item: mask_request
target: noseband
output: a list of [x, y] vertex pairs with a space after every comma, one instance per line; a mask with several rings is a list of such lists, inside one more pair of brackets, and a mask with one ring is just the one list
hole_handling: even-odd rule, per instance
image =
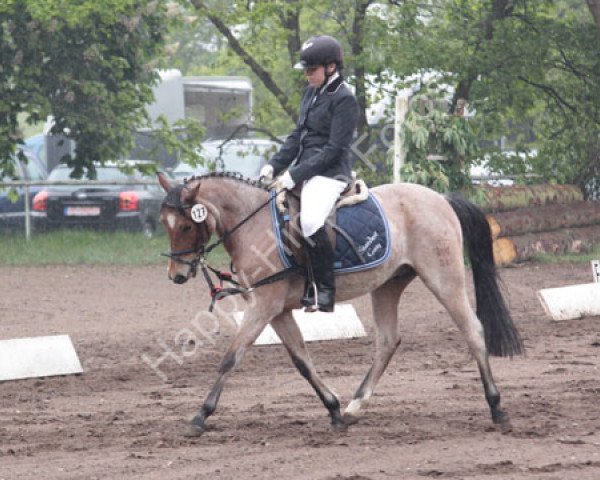
[[[170, 252], [161, 253], [162, 256], [165, 256], [177, 263], [189, 266], [191, 276], [195, 278], [197, 271], [197, 267], [199, 263], [201, 263], [204, 253], [204, 247], [200, 245], [199, 249], [192, 249]], [[194, 253], [197, 255], [191, 260], [187, 260], [179, 257], [186, 255], [191, 254]]]

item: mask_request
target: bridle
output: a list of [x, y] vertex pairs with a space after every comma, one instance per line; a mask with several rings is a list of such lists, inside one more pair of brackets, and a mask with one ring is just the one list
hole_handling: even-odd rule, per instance
[[[216, 247], [227, 240], [230, 236], [275, 199], [276, 195], [272, 194], [269, 198], [229, 230], [227, 230], [215, 241], [206, 247], [202, 242], [202, 237], [199, 230], [204, 227], [207, 240], [210, 238], [211, 233], [206, 221], [198, 223], [194, 222], [196, 229], [196, 237], [193, 248], [177, 251], [173, 251], [160, 254], [172, 259], [177, 263], [197, 266], [201, 258], [208, 254]], [[189, 218], [185, 211], [192, 208], [194, 204], [181, 204], [181, 193], [184, 189], [189, 190], [188, 186], [184, 184], [180, 184], [170, 189], [161, 207], [169, 207], [177, 210], [180, 215]], [[180, 258], [181, 256], [191, 254], [196, 253], [196, 260], [188, 261]]]
[[[194, 247], [188, 249], [163, 253], [160, 254], [169, 258], [179, 264], [187, 265], [189, 268], [189, 275], [195, 277], [197, 272], [197, 268], [203, 259], [206, 251], [201, 230], [203, 227], [206, 240], [210, 239], [211, 233], [206, 221], [200, 223], [194, 223], [195, 227], [195, 234]], [[184, 184], [180, 184], [169, 190], [166, 197], [160, 208], [167, 207], [177, 210], [180, 215], [187, 218], [186, 210], [192, 209], [193, 204], [181, 204], [181, 193], [184, 189], [189, 190], [188, 186]], [[180, 257], [195, 253], [195, 257], [191, 260], [187, 260]]]
[[[255, 288], [275, 282], [282, 279], [290, 273], [300, 273], [301, 269], [295, 266], [287, 268], [260, 280], [247, 288], [241, 286], [237, 281], [232, 278], [232, 273], [221, 271], [209, 265], [205, 257], [215, 248], [226, 241], [230, 236], [275, 199], [280, 192], [271, 192], [267, 201], [264, 202], [230, 229], [225, 231], [220, 237], [209, 245], [205, 246], [201, 230], [203, 226], [206, 240], [210, 239], [211, 233], [206, 221], [198, 223], [194, 222], [196, 235], [193, 248], [184, 250], [165, 252], [160, 255], [168, 257], [174, 262], [189, 266], [189, 276], [195, 277], [199, 265], [209, 287], [212, 300], [209, 311], [213, 310], [215, 301], [230, 295], [244, 293], [251, 293]], [[180, 215], [188, 218], [186, 211], [191, 209], [194, 205], [181, 203], [181, 193], [183, 189], [190, 189], [186, 184], [180, 184], [170, 189], [161, 207], [169, 207], [177, 210]], [[220, 286], [215, 286], [210, 276], [209, 270], [220, 280]], [[180, 257], [192, 254], [196, 254], [192, 260], [187, 260]], [[232, 284], [234, 288], [223, 288], [224, 281]]]

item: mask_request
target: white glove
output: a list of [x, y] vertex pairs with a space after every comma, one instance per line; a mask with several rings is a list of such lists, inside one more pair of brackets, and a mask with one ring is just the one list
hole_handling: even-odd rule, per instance
[[286, 171], [283, 175], [279, 176], [276, 180], [272, 182], [269, 186], [270, 189], [275, 189], [276, 193], [282, 190], [289, 190], [294, 189], [295, 183], [288, 171]]
[[271, 164], [266, 164], [261, 169], [259, 174], [259, 178], [263, 180], [268, 182], [272, 181], [274, 172], [274, 168]]
[[285, 214], [287, 209], [285, 204], [286, 196], [286, 191], [295, 187], [295, 183], [287, 170], [284, 174], [278, 177], [270, 184], [268, 188], [275, 191], [277, 195], [275, 199], [276, 206], [278, 210], [281, 214]]

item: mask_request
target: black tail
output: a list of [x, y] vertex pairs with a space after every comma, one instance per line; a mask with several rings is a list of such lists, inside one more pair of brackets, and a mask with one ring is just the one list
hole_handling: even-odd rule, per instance
[[523, 345], [519, 334], [514, 324], [499, 287], [493, 256], [491, 231], [484, 214], [477, 206], [456, 194], [448, 194], [446, 198], [455, 212], [460, 222], [466, 247], [472, 267], [476, 298], [476, 313], [484, 328], [486, 346], [490, 355], [499, 356], [511, 356], [523, 353]]

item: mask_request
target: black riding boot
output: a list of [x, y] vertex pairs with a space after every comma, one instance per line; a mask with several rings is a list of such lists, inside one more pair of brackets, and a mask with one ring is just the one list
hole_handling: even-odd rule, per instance
[[[312, 277], [311, 273], [308, 273], [305, 280], [303, 298], [302, 296], [301, 304], [305, 307], [311, 307], [315, 305], [314, 287], [311, 276]], [[306, 262], [310, 261], [307, 257]]]
[[302, 300], [304, 305], [307, 307], [306, 311], [316, 311], [316, 309], [326, 312], [333, 312], [335, 299], [335, 282], [333, 270], [333, 250], [324, 226], [308, 239], [307, 244], [307, 248], [317, 290], [317, 308], [315, 308], [314, 291], [310, 278], [305, 285], [305, 294]]
[[311, 239], [304, 239], [304, 259], [306, 267], [306, 277], [304, 285], [304, 290], [301, 302], [302, 306], [307, 307], [306, 311], [316, 311], [318, 307], [315, 302], [315, 289], [314, 274], [310, 252], [310, 246], [315, 244]]

